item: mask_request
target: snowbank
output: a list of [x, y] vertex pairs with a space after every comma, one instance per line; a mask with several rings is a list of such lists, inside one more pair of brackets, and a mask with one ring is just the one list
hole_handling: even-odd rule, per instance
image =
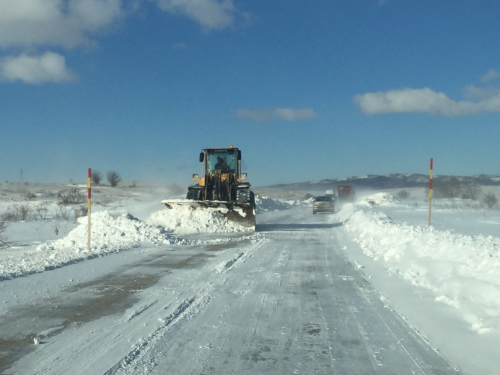
[[348, 204], [338, 213], [345, 227], [367, 256], [384, 263], [385, 268], [392, 274], [396, 274], [410, 283], [434, 291], [436, 301], [444, 303], [455, 308], [470, 325], [470, 329], [481, 335], [500, 326], [500, 238], [489, 236], [468, 236], [445, 231], [437, 231], [432, 227], [422, 227], [397, 223], [383, 213], [367, 211], [359, 205]]
[[260, 213], [273, 211], [290, 209], [292, 207], [300, 205], [300, 201], [284, 201], [279, 199], [275, 199], [264, 196], [257, 195], [255, 198], [256, 205], [256, 209], [257, 213]]
[[[115, 251], [121, 249], [135, 247], [141, 242], [148, 241], [157, 244], [187, 244], [186, 240], [181, 240], [168, 235], [163, 228], [151, 225], [137, 219], [128, 213], [115, 218], [105, 211], [92, 214], [91, 219], [91, 250], [98, 251], [106, 250]], [[76, 251], [87, 251], [88, 221], [88, 217], [85, 216], [78, 219], [79, 225], [65, 237], [50, 244], [39, 245], [38, 250], [48, 250], [72, 248]]]
[[383, 192], [379, 192], [360, 199], [355, 203], [360, 206], [375, 206], [396, 207], [406, 207], [403, 205], [401, 205], [397, 199], [389, 193]]
[[118, 218], [113, 217], [106, 211], [92, 214], [91, 248], [87, 250], [87, 239], [88, 217], [83, 217], [78, 220], [79, 225], [65, 237], [50, 243], [40, 245], [34, 249], [24, 251], [14, 255], [3, 257], [0, 263], [0, 279], [52, 269], [69, 263], [139, 246], [140, 242], [149, 242], [157, 244], [175, 244], [186, 245], [191, 244], [195, 242], [169, 236], [164, 229], [143, 222], [126, 213]]

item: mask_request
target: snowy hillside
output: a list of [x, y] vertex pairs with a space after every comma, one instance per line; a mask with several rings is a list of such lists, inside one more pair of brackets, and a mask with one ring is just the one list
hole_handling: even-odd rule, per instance
[[[380, 175], [349, 176], [345, 177], [315, 180], [288, 184], [280, 184], [267, 187], [283, 190], [294, 191], [323, 192], [328, 189], [335, 189], [338, 184], [350, 184], [356, 187], [357, 190], [379, 190], [413, 188], [419, 187], [424, 189], [429, 183], [429, 174], [403, 173], [393, 173], [395, 174]], [[500, 186], [500, 179], [498, 175], [453, 176], [442, 175], [434, 174], [434, 181], [438, 183], [443, 180], [452, 178], [456, 178], [460, 180], [468, 180], [473, 181], [482, 186]]]

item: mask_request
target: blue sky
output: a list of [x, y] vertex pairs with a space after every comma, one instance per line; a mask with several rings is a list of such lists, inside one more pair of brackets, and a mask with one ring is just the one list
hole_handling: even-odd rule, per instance
[[115, 169], [124, 180], [191, 183], [191, 174], [201, 172], [198, 154], [203, 147], [241, 147], [249, 181], [256, 186], [367, 174], [428, 173], [430, 156], [434, 158], [435, 175], [500, 174], [500, 5], [499, 1], [429, 0], [315, 0], [310, 2], [283, 0], [0, 0], [0, 181], [21, 181], [40, 182], [85, 181], [88, 166], [103, 173]]

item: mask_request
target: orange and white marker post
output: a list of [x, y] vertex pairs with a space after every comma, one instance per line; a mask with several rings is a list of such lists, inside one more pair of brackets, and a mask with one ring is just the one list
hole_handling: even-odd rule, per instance
[[431, 209], [432, 195], [432, 191], [433, 173], [433, 158], [431, 158], [430, 161], [430, 170], [429, 189], [429, 207], [428, 226], [432, 225], [431, 224]]
[[88, 241], [87, 246], [90, 251], [91, 243], [91, 168], [89, 168], [88, 171]]

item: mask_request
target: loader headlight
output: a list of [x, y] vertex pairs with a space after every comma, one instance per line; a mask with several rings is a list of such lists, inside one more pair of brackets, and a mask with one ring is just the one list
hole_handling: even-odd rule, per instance
[[242, 173], [241, 176], [244, 180], [245, 179], [247, 178], [247, 173]]
[[192, 177], [194, 179], [198, 179], [199, 177], [199, 175], [197, 174], [193, 174]]

